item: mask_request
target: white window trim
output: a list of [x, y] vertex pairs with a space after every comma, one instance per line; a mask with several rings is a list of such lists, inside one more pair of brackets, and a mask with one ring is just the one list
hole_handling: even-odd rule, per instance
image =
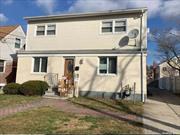
[[[34, 35], [36, 37], [53, 37], [57, 35], [57, 24], [53, 23], [49, 23], [47, 24], [42, 24], [36, 25]], [[55, 35], [47, 35], [47, 31], [48, 25], [55, 25], [55, 29], [56, 27], [55, 31]], [[43, 35], [37, 35], [37, 27], [39, 26], [45, 26], [45, 34]]]
[[4, 63], [3, 72], [0, 72], [0, 74], [3, 73], [5, 73], [6, 63], [5, 59], [4, 61], [3, 59]]
[[[102, 20], [100, 26], [100, 30], [101, 34], [108, 34], [112, 34], [113, 32], [113, 20]], [[112, 32], [103, 32], [105, 33], [102, 32], [102, 28], [103, 24], [102, 26], [103, 22], [112, 22]]]
[[[114, 19], [113, 24], [113, 30], [114, 34], [123, 33], [127, 33], [127, 19]], [[125, 25], [126, 29], [125, 31], [117, 32], [115, 32], [115, 22], [117, 21], [125, 21]]]
[[[46, 25], [44, 24], [39, 24], [41, 25], [36, 25], [34, 35], [36, 37], [42, 37], [46, 36]], [[45, 34], [43, 35], [37, 35], [37, 30], [38, 26], [45, 26]]]
[[[31, 70], [31, 74], [47, 74], [47, 72], [42, 72], [41, 71], [42, 61], [42, 57], [32, 57], [32, 63]], [[40, 58], [39, 72], [34, 72], [34, 66], [35, 58]], [[48, 57], [46, 57], [47, 59], [47, 70], [48, 72]]]
[[[117, 62], [118, 64], [117, 60], [118, 62], [118, 57], [117, 56], [113, 56], [116, 57], [116, 73], [109, 73], [108, 69], [109, 67], [109, 57], [113, 57], [111, 56], [99, 56], [98, 59], [98, 65], [97, 63], [98, 66], [97, 71], [97, 75], [102, 76], [117, 76], [118, 70], [117, 66], [118, 68], [118, 66]], [[100, 68], [99, 69], [100, 65], [100, 57], [104, 57], [108, 59], [107, 62], [107, 73], [101, 73], [99, 72]]]
[[[56, 24], [51, 24], [47, 24], [45, 28], [46, 30], [45, 34], [46, 32], [46, 36], [55, 36], [57, 31], [56, 28]], [[49, 25], [55, 25], [55, 34], [53, 35], [49, 35], [47, 34], [48, 28]]]
[[[21, 47], [22, 41], [23, 40], [19, 38], [15, 38], [15, 42], [14, 47], [16, 49], [20, 49]], [[20, 39], [20, 48], [16, 48], [15, 46], [16, 42], [16, 39]]]
[[[111, 19], [101, 20], [100, 25], [100, 34], [103, 35], [116, 34], [128, 33], [127, 32], [127, 18], [122, 18], [124, 19], [120, 18], [122, 19]], [[115, 21], [125, 21], [126, 25], [126, 31], [116, 32], [115, 31]], [[112, 24], [112, 32], [102, 32], [102, 23], [105, 22], [110, 22], [111, 20]]]

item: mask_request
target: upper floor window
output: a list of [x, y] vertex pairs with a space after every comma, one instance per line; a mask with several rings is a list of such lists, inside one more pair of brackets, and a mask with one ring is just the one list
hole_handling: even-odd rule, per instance
[[112, 32], [113, 28], [113, 22], [111, 21], [105, 21], [107, 22], [102, 22], [102, 33]]
[[115, 32], [119, 32], [126, 31], [126, 21], [115, 21]]
[[56, 25], [54, 24], [50, 24], [46, 25], [43, 25], [37, 26], [36, 33], [37, 36], [50, 35], [55, 35], [56, 33]]
[[163, 67], [162, 69], [163, 71], [167, 71], [167, 67]]
[[36, 36], [37, 34], [37, 36], [44, 35], [45, 35], [45, 26], [37, 26]]
[[4, 60], [0, 60], [0, 72], [4, 72], [5, 65], [5, 61]]
[[15, 40], [15, 48], [20, 48], [21, 43], [21, 39], [17, 38]]
[[55, 35], [56, 33], [56, 25], [47, 25], [47, 35]]
[[116, 74], [117, 72], [117, 57], [99, 57], [99, 73], [102, 74]]
[[43, 73], [47, 72], [47, 57], [34, 57], [34, 65], [33, 72], [42, 72], [40, 73], [45, 72]]
[[126, 31], [126, 20], [114, 20], [110, 21], [103, 21], [102, 24], [102, 28], [101, 29], [102, 33], [113, 33], [122, 32]]

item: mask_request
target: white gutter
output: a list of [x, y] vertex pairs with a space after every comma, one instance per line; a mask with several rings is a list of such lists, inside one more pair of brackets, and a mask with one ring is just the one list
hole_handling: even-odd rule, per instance
[[142, 39], [142, 21], [143, 13], [144, 15], [145, 11], [143, 11], [140, 17], [140, 45], [141, 59], [141, 100], [144, 104], [145, 100], [144, 93], [143, 86], [144, 88], [144, 84], [143, 79], [144, 81], [143, 74], [144, 76], [143, 67], [143, 52]]
[[141, 13], [145, 10], [147, 10], [147, 8], [139, 8], [135, 9], [130, 9], [114, 10], [110, 10], [97, 12], [93, 12], [79, 13], [74, 13], [64, 14], [56, 15], [40, 16], [28, 17], [24, 17], [25, 20], [30, 21], [42, 21], [56, 19], [64, 19], [73, 18], [88, 17], [102, 16], [111, 15], [129, 14], [132, 13]]

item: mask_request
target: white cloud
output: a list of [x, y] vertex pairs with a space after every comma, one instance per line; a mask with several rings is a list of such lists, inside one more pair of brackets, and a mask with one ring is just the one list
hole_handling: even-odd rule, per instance
[[159, 15], [163, 17], [169, 17], [173, 15], [175, 17], [180, 15], [180, 0], [169, 0], [165, 1], [161, 0], [124, 0], [77, 0], [70, 6], [69, 11], [70, 12], [78, 12], [97, 11], [107, 10], [120, 9], [132, 8], [143, 7], [147, 7], [148, 9], [148, 13], [149, 17], [153, 17]]
[[[77, 1], [73, 3], [73, 4], [69, 9], [70, 12], [80, 12], [95, 11], [107, 10], [114, 9], [122, 8], [123, 3], [122, 5], [121, 3], [121, 8], [118, 3], [119, 3], [119, 1], [107, 0], [77, 0]], [[123, 6], [126, 7], [126, 5]]]
[[8, 5], [13, 3], [13, 0], [3, 0], [2, 2], [4, 5]]
[[108, 1], [106, 0], [77, 0], [69, 9], [70, 12], [79, 12], [94, 11], [107, 10], [114, 9], [118, 9], [118, 5], [117, 2], [109, 0]]
[[0, 13], [0, 23], [3, 23], [7, 21], [9, 19], [2, 13]]
[[128, 6], [126, 7], [134, 8], [143, 7], [147, 7], [148, 9], [148, 15], [151, 17], [155, 16], [160, 10], [160, 9], [162, 2], [161, 0], [135, 0], [137, 1], [133, 0], [131, 0], [128, 2]]
[[174, 17], [179, 16], [180, 18], [180, 1], [178, 0], [173, 0], [169, 1], [164, 1], [163, 6], [161, 8], [161, 12], [160, 12], [162, 17]]
[[37, 6], [38, 6], [44, 9], [46, 13], [47, 12], [49, 14], [53, 14], [55, 6], [56, 6], [57, 1], [55, 0], [36, 0], [35, 2]]

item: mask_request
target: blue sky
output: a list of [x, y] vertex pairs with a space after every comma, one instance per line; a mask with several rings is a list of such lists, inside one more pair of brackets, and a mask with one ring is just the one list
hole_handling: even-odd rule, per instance
[[[141, 7], [148, 7], [148, 26], [151, 32], [151, 30], [157, 28], [162, 28], [173, 27], [174, 23], [171, 21], [171, 17], [172, 18], [180, 17], [180, 0], [0, 0], [0, 26], [7, 25], [21, 24], [24, 29], [26, 32], [26, 22], [23, 18], [23, 17], [28, 16], [36, 16], [43, 15], [58, 14], [70, 12], [78, 12], [99, 11], [117, 9], [121, 9]], [[148, 55], [147, 62], [148, 64], [152, 64], [153, 60], [158, 61], [158, 59], [156, 55], [156, 44], [150, 41], [148, 41]]]

